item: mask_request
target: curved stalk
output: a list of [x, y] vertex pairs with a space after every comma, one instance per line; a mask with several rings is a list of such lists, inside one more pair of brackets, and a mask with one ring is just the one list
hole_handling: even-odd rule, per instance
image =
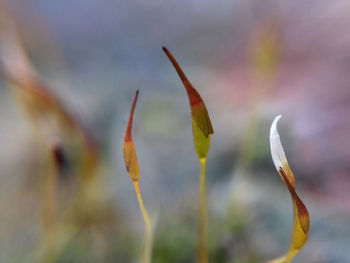
[[133, 183], [138, 202], [139, 204], [140, 210], [142, 214], [145, 227], [145, 232], [144, 241], [141, 258], [140, 262], [145, 263], [150, 263], [151, 256], [152, 242], [152, 229], [151, 224], [147, 210], [144, 205], [144, 204], [139, 187], [139, 185], [138, 181], [134, 181]]

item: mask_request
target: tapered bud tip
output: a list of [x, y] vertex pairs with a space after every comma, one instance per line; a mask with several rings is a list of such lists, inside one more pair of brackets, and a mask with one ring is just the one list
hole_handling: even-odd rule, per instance
[[139, 92], [138, 88], [135, 93], [134, 97], [135, 105], [136, 103], [138, 98]]
[[130, 110], [128, 122], [125, 130], [123, 142], [133, 141], [132, 140], [132, 125], [135, 108], [137, 102], [139, 91], [138, 89], [135, 93], [132, 103], [131, 109]]
[[283, 168], [287, 162], [286, 156], [282, 146], [279, 134], [277, 128], [277, 124], [279, 120], [282, 116], [280, 115], [276, 117], [275, 118], [271, 126], [270, 133], [270, 145], [272, 158], [275, 166], [278, 171], [281, 167]]
[[[177, 64], [177, 61], [176, 63], [175, 59], [169, 50], [164, 46], [163, 45], [162, 49], [164, 52], [168, 57], [171, 61], [173, 63]], [[179, 65], [175, 66], [178, 67], [178, 66]]]

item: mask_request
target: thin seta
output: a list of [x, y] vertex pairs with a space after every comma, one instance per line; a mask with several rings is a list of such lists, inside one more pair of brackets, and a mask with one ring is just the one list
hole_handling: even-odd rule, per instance
[[278, 115], [274, 120], [271, 126], [270, 133], [270, 145], [273, 162], [282, 180], [287, 187], [290, 193], [292, 199], [293, 209], [293, 225], [291, 238], [289, 248], [286, 254], [278, 258], [268, 262], [269, 263], [290, 263], [295, 255], [297, 254], [307, 241], [310, 227], [309, 214], [307, 208], [297, 194], [295, 188], [295, 179], [287, 161], [284, 150], [282, 146], [279, 134], [277, 128], [277, 124], [282, 115]]
[[198, 263], [208, 263], [208, 232], [207, 206], [205, 180], [206, 174], [205, 170], [207, 154], [209, 149], [210, 141], [210, 137], [214, 132], [207, 109], [200, 95], [190, 82], [169, 50], [165, 46], [163, 50], [171, 62], [178, 74], [186, 90], [188, 97], [190, 106], [192, 121], [192, 129], [194, 146], [199, 160], [200, 166], [199, 195], [199, 217], [197, 249], [197, 259]]
[[132, 131], [133, 119], [135, 108], [137, 102], [139, 91], [137, 90], [133, 99], [132, 104], [130, 111], [129, 117], [125, 131], [123, 141], [123, 153], [125, 165], [126, 169], [133, 184], [136, 195], [139, 205], [141, 213], [143, 217], [145, 228], [145, 232], [143, 248], [140, 260], [140, 263], [151, 263], [152, 238], [152, 227], [150, 219], [142, 198], [139, 186], [139, 178], [140, 172], [134, 143], [132, 137]]

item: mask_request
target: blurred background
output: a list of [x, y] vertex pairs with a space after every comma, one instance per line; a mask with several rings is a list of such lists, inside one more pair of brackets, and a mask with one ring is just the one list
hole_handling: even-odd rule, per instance
[[[186, 93], [176, 73], [160, 47], [165, 46], [171, 51], [206, 103], [214, 129], [207, 164], [207, 192], [209, 211], [209, 248], [211, 262], [226, 263], [265, 262], [283, 254], [288, 249], [292, 220], [292, 206], [288, 191], [274, 169], [269, 150], [269, 128], [275, 116], [282, 113], [279, 130], [289, 163], [296, 176], [296, 189], [310, 211], [311, 226], [309, 240], [293, 262], [350, 263], [350, 161], [350, 73], [350, 2], [344, 0], [328, 1], [244, 0], [112, 1], [84, 1], [2, 0], [0, 7], [0, 54], [2, 69], [0, 84], [0, 262], [113, 262], [124, 263], [137, 261], [143, 238], [143, 223], [131, 181], [126, 173], [122, 157], [122, 139], [134, 91], [140, 90], [139, 101], [136, 108], [133, 133], [141, 171], [140, 186], [145, 203], [155, 224], [152, 262], [194, 262], [197, 228], [198, 163], [192, 143], [191, 121]], [[82, 169], [97, 159], [95, 180], [83, 192], [77, 173], [81, 168], [73, 163], [79, 151], [91, 157]], [[32, 74], [44, 84], [51, 95], [18, 95], [15, 86], [28, 85], [36, 87], [31, 80]], [[70, 119], [60, 117], [54, 126], [45, 114], [63, 116], [58, 107], [63, 107]], [[49, 160], [52, 153], [56, 164]]]

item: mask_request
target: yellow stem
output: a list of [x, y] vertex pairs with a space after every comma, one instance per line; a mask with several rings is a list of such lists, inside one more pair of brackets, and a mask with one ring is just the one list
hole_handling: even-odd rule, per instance
[[46, 234], [50, 236], [54, 234], [56, 215], [56, 193], [57, 177], [57, 173], [53, 166], [49, 164], [50, 168], [47, 173], [43, 175], [42, 181], [43, 185], [42, 202], [43, 223]]
[[44, 234], [43, 238], [45, 245], [45, 250], [43, 255], [40, 259], [40, 262], [52, 262], [55, 256], [55, 252], [57, 232], [56, 204], [56, 197], [58, 169], [54, 159], [49, 154], [49, 158], [45, 159], [45, 168], [42, 172], [41, 179], [41, 209], [43, 233]]
[[149, 218], [148, 213], [144, 205], [142, 197], [140, 192], [139, 185], [138, 181], [133, 181], [134, 187], [139, 205], [143, 218], [145, 226], [145, 230], [144, 243], [142, 255], [141, 259], [141, 263], [150, 263], [151, 261], [152, 238], [152, 230], [151, 223]]
[[207, 212], [206, 188], [205, 183], [206, 171], [205, 173], [206, 165], [206, 158], [201, 158], [200, 161], [200, 170], [199, 193], [199, 217], [198, 234], [197, 255], [197, 259], [198, 263], [208, 263], [207, 240], [208, 225]]

